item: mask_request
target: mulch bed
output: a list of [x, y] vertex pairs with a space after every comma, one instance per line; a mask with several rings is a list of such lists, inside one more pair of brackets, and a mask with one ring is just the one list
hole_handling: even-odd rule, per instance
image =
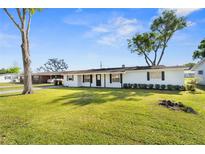
[[174, 102], [170, 100], [161, 100], [159, 103], [159, 105], [161, 105], [165, 107], [169, 108], [173, 110], [179, 110], [183, 111], [187, 113], [197, 114], [197, 113], [193, 108], [186, 106], [180, 102], [176, 103], [178, 102]]

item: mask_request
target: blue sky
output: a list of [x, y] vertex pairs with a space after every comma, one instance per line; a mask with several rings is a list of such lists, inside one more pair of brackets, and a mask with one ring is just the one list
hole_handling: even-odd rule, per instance
[[[162, 9], [44, 9], [43, 11], [34, 15], [32, 19], [30, 38], [31, 48], [32, 70], [34, 71], [43, 64], [50, 58], [56, 58], [65, 59], [69, 66], [69, 70], [78, 69], [99, 68], [100, 64], [101, 60], [104, 67], [117, 67], [123, 64], [127, 66], [146, 65], [143, 57], [139, 57], [137, 54], [131, 53], [127, 46], [127, 39], [137, 33], [149, 31], [149, 27], [153, 19], [158, 16]], [[189, 26], [183, 30], [177, 32], [169, 43], [161, 64], [168, 65], [178, 65], [193, 61], [192, 60], [192, 53], [197, 47], [199, 43], [205, 36], [205, 9], [177, 9], [177, 14], [186, 16], [189, 23]], [[5, 14], [1, 8], [0, 13], [0, 68], [7, 67], [17, 64], [22, 68], [22, 62], [20, 44], [20, 34]], [[9, 10], [14, 14], [16, 10]]]

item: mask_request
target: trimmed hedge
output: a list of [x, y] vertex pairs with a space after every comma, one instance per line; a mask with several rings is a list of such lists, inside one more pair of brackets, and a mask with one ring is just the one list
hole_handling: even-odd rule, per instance
[[195, 86], [190, 84], [185, 86], [177, 85], [169, 85], [171, 84], [166, 85], [162, 84], [163, 85], [157, 84], [136, 84], [124, 83], [123, 86], [123, 88], [128, 89], [149, 89], [164, 90], [172, 90], [183, 91], [187, 90], [189, 91], [193, 91], [195, 90]]
[[167, 89], [166, 88], [166, 85], [160, 85], [160, 89], [163, 90]]

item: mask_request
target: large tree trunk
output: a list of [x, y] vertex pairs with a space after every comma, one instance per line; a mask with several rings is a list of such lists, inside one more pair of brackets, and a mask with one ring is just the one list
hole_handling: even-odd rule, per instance
[[29, 40], [28, 36], [27, 36], [25, 31], [22, 31], [21, 33], [22, 39], [22, 43], [21, 47], [22, 51], [23, 64], [24, 68], [24, 89], [22, 93], [23, 94], [29, 94], [33, 93], [32, 88], [32, 81], [30, 64], [31, 64], [29, 49]]

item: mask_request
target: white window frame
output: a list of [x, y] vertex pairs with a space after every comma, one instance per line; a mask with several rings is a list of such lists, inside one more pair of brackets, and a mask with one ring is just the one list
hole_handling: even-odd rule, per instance
[[84, 75], [84, 82], [90, 82], [91, 80], [90, 79], [90, 75]]
[[120, 82], [120, 74], [112, 74], [112, 82]]
[[74, 75], [67, 75], [67, 81], [73, 81], [74, 79]]

